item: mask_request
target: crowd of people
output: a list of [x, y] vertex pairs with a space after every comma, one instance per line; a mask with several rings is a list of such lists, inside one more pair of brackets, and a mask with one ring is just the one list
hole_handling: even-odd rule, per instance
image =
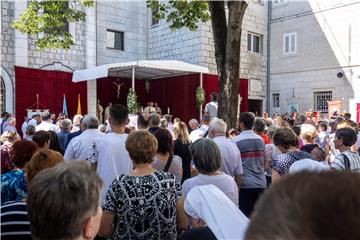
[[71, 120], [64, 114], [59, 114], [58, 118], [53, 114], [35, 115], [23, 122], [21, 135], [16, 130], [16, 117], [4, 112], [1, 122], [1, 239], [92, 239], [96, 238], [127, 239], [315, 239], [360, 239], [359, 223], [360, 181], [360, 136], [357, 125], [348, 114], [334, 119], [316, 122], [302, 115], [279, 115], [256, 117], [252, 112], [240, 112], [237, 129], [229, 129], [226, 123], [214, 115], [216, 98], [212, 95], [212, 103], [208, 107], [199, 124], [195, 118], [187, 123], [168, 114], [163, 116], [150, 110], [139, 113], [136, 126], [129, 126], [129, 115], [126, 107], [119, 104], [109, 105], [106, 127], [95, 115], [77, 115]]

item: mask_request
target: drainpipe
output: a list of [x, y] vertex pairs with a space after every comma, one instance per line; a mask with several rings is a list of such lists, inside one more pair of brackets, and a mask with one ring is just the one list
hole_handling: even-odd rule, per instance
[[270, 57], [271, 37], [271, 28], [272, 8], [272, 0], [270, 0], [267, 5], [268, 11], [267, 30], [267, 59], [266, 85], [267, 86], [266, 93], [267, 97], [266, 98], [266, 110], [269, 114], [270, 113], [271, 107], [271, 101], [270, 103], [271, 98], [270, 77]]

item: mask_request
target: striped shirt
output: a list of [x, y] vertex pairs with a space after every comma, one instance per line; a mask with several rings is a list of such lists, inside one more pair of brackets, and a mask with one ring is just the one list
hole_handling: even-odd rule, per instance
[[243, 171], [243, 179], [241, 188], [246, 189], [257, 189], [266, 188], [266, 180], [264, 166], [265, 149], [265, 145], [263, 139], [251, 130], [247, 130], [242, 132], [236, 137], [232, 139], [236, 144], [240, 151], [241, 155]]
[[345, 168], [344, 155], [349, 159], [350, 166], [350, 170], [355, 172], [359, 172], [360, 174], [360, 157], [358, 153], [357, 152], [345, 151], [335, 157], [335, 159], [331, 164], [331, 168], [341, 171], [346, 169]]
[[17, 202], [12, 201], [5, 204], [1, 206], [1, 240], [20, 239], [32, 239], [30, 229], [30, 225], [27, 214], [26, 203], [21, 201]]

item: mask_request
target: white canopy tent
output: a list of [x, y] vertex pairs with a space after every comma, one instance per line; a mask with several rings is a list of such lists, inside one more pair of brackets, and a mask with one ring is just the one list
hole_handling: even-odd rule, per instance
[[[72, 81], [76, 82], [94, 80], [101, 78], [110, 76], [112, 77], [127, 78], [131, 77], [132, 81], [132, 88], [135, 92], [135, 78], [142, 80], [149, 80], [176, 76], [185, 75], [193, 73], [200, 73], [200, 86], [202, 89], [203, 83], [203, 73], [207, 73], [209, 72], [208, 68], [179, 61], [175, 60], [139, 60], [137, 61], [127, 62], [108, 64], [97, 66], [82, 70], [75, 71], [73, 74]], [[201, 116], [201, 110], [200, 112], [200, 118]]]

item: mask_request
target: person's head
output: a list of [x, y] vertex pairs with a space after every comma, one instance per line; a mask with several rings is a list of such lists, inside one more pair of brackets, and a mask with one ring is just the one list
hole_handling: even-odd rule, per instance
[[258, 116], [255, 120], [253, 129], [256, 133], [261, 134], [263, 134], [265, 131], [266, 123], [264, 119], [259, 117]]
[[64, 160], [61, 154], [55, 151], [48, 149], [41, 149], [32, 156], [31, 160], [26, 163], [24, 168], [26, 173], [26, 179], [28, 183], [30, 183], [37, 173], [44, 169], [52, 167], [59, 163], [63, 162]]
[[267, 133], [267, 135], [270, 141], [272, 142], [273, 140], [273, 136], [277, 129], [276, 125], [272, 125], [268, 128]]
[[85, 115], [85, 116], [82, 121], [83, 126], [87, 129], [97, 129], [99, 126], [99, 119], [98, 121], [97, 117], [90, 115]]
[[54, 120], [56, 119], [56, 115], [53, 113], [51, 113], [50, 116], [51, 119]]
[[51, 114], [49, 113], [44, 113], [46, 114], [42, 115], [42, 120], [45, 121], [51, 121]]
[[213, 118], [211, 122], [210, 123], [208, 132], [208, 136], [211, 138], [213, 138], [217, 136], [224, 136], [226, 135], [227, 125], [222, 119], [217, 118]]
[[51, 136], [49, 132], [42, 130], [35, 132], [32, 139], [39, 147], [40, 148], [49, 148], [50, 146], [50, 142]]
[[305, 144], [311, 144], [315, 143], [315, 141], [318, 135], [318, 133], [316, 129], [313, 125], [307, 124], [302, 124], [301, 126], [301, 130], [300, 137], [303, 141], [304, 139]]
[[153, 107], [154, 105], [155, 104], [151, 101], [152, 102], [149, 102], [150, 107]]
[[238, 135], [238, 131], [235, 129], [233, 128], [229, 130], [228, 133], [229, 138], [231, 139], [237, 136]]
[[149, 120], [148, 115], [146, 119], [143, 113], [141, 113], [138, 115], [137, 124], [138, 129], [148, 129], [149, 125]]
[[266, 112], [263, 112], [263, 118], [266, 120], [269, 116], [270, 115]]
[[32, 136], [35, 134], [36, 130], [35, 126], [31, 125], [28, 125], [26, 128], [26, 136], [29, 136], [27, 137]]
[[178, 122], [181, 122], [181, 119], [177, 117], [175, 118], [174, 118], [173, 122], [174, 124]]
[[6, 112], [2, 112], [1, 114], [1, 118], [6, 118], [6, 117], [11, 115], [11, 114], [5, 111]]
[[301, 131], [301, 127], [294, 125], [296, 126], [292, 126], [291, 129], [293, 130], [297, 137], [300, 137]]
[[37, 144], [31, 141], [23, 140], [19, 140], [21, 141], [16, 141], [12, 146], [10, 152], [10, 156], [11, 160], [15, 165], [15, 166], [19, 168], [23, 168], [26, 163], [31, 159], [33, 155], [38, 149], [38, 148]]
[[72, 125], [72, 123], [70, 119], [65, 119], [61, 121], [61, 125], [60, 127], [62, 131], [66, 132], [70, 132]]
[[126, 150], [128, 151], [130, 157], [134, 163], [139, 164], [149, 164], [153, 161], [153, 157], [154, 157], [157, 151], [158, 145], [157, 141], [154, 135], [145, 130], [140, 130], [136, 131], [133, 131], [129, 134], [125, 143]]
[[350, 147], [354, 144], [355, 144], [357, 140], [357, 136], [355, 131], [351, 128], [350, 128], [346, 127], [348, 128], [343, 128], [337, 129], [335, 133], [334, 144], [336, 149], [342, 149], [340, 148], [344, 146], [346, 147]]
[[16, 118], [14, 117], [10, 117], [7, 119], [7, 123], [12, 126], [15, 127], [16, 125]]
[[36, 120], [36, 122], [40, 122], [41, 120], [41, 115], [37, 113], [33, 115], [32, 114], [32, 119]]
[[186, 124], [183, 122], [176, 122], [173, 127], [173, 131], [175, 138], [181, 140], [183, 144], [188, 144], [190, 143], [188, 130]]
[[78, 114], [74, 116], [73, 119], [73, 125], [76, 126], [80, 126], [81, 121], [83, 118], [83, 116], [79, 114]]
[[6, 142], [13, 143], [20, 139], [19, 138], [16, 132], [14, 131], [5, 131], [1, 136], [1, 141], [2, 143]]
[[[348, 171], [324, 171], [320, 172], [302, 172], [287, 176], [277, 183], [273, 185], [261, 196], [256, 204], [251, 220], [246, 232], [245, 239], [256, 239], [260, 240], [271, 239], [288, 239], [292, 240], [299, 239], [360, 239], [360, 220], [359, 216], [360, 212], [359, 204], [360, 200], [360, 174]], [[332, 226], [328, 226], [330, 222]]]
[[252, 112], [241, 112], [239, 116], [239, 120], [238, 121], [240, 130], [242, 131], [247, 130], [252, 130], [253, 126], [254, 126], [255, 116]]
[[189, 125], [192, 130], [193, 130], [197, 129], [199, 125], [197, 120], [196, 119], [192, 119], [189, 121]]
[[158, 107], [158, 103], [156, 101], [154, 104], [154, 107]]
[[109, 113], [109, 121], [110, 125], [118, 126], [119, 127], [125, 127], [125, 126], [128, 122], [129, 118], [128, 113], [128, 109], [123, 105], [119, 104], [115, 104], [111, 106]]
[[112, 102], [109, 102], [108, 105], [109, 106], [111, 107], [112, 106]]
[[213, 140], [206, 138], [202, 138], [195, 141], [195, 142], [190, 145], [190, 150], [192, 158], [196, 168], [200, 173], [205, 174], [209, 174], [215, 172], [219, 170], [221, 166], [221, 157], [219, 148]]
[[32, 180], [29, 186], [29, 192], [26, 200], [32, 235], [34, 239], [94, 239], [99, 229], [102, 211], [99, 205], [100, 201], [100, 193], [103, 183], [100, 177], [91, 169], [89, 165], [81, 161], [71, 161], [62, 163], [50, 168], [45, 169], [38, 173]]
[[326, 131], [327, 131], [327, 128], [328, 126], [326, 122], [320, 122], [318, 125], [318, 130], [319, 132]]
[[314, 156], [317, 161], [326, 161], [327, 154], [325, 150], [319, 146], [318, 145], [309, 153], [312, 154]]
[[201, 123], [204, 125], [209, 125], [211, 120], [211, 118], [209, 114], [204, 114], [202, 117]]
[[160, 126], [161, 128], [165, 128], [165, 130], [168, 126], [168, 123], [165, 118], [162, 118], [160, 121]]
[[299, 115], [297, 115], [295, 122], [296, 125], [300, 125], [304, 123], [305, 123], [306, 119], [305, 115], [301, 114]]
[[218, 94], [216, 92], [212, 92], [210, 96], [211, 97], [211, 101], [216, 102], [218, 99]]
[[351, 114], [347, 112], [348, 113], [344, 113], [344, 118], [349, 121], [350, 119], [351, 121]]
[[149, 125], [150, 129], [152, 127], [158, 127], [160, 126], [160, 122], [161, 118], [159, 114], [155, 113], [151, 113], [149, 119]]
[[165, 129], [159, 128], [161, 129], [157, 129], [154, 133], [155, 138], [157, 139], [158, 145], [157, 153], [162, 154], [168, 154], [166, 153], [172, 154], [173, 152], [173, 142], [171, 133], [166, 129]]
[[283, 127], [276, 130], [273, 135], [273, 142], [276, 147], [278, 147], [279, 150], [284, 153], [285, 152], [292, 147], [297, 147], [298, 143], [298, 140], [296, 135], [292, 129]]
[[107, 126], [105, 124], [101, 124], [98, 126], [98, 130], [103, 133], [106, 133], [107, 129]]
[[48, 131], [50, 135], [50, 142], [49, 149], [60, 152], [64, 153], [60, 147], [59, 139], [58, 138], [56, 132], [55, 132], [51, 130]]
[[169, 114], [165, 114], [164, 117], [168, 123], [171, 123], [172, 121], [172, 116]]

